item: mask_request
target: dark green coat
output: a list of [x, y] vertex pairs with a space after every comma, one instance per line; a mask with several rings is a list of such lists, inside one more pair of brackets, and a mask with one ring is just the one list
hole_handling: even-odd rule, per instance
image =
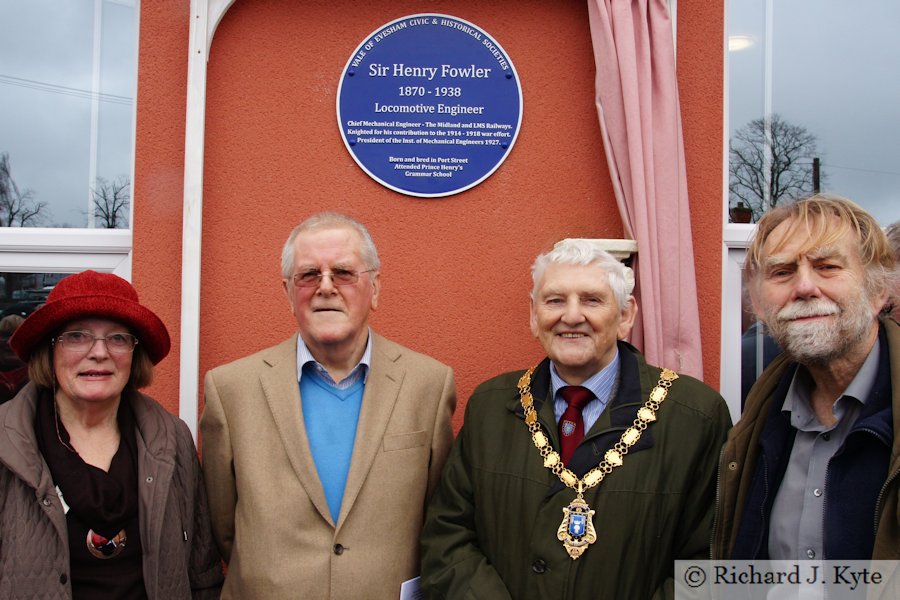
[[[599, 539], [573, 562], [556, 536], [566, 506], [576, 495], [545, 468], [524, 422], [516, 385], [523, 371], [498, 376], [478, 386], [467, 405], [465, 421], [444, 470], [442, 482], [428, 510], [423, 535], [422, 577], [427, 596], [433, 599], [550, 600], [642, 599], [672, 597], [673, 560], [708, 556], [713, 510], [717, 456], [731, 424], [727, 406], [719, 394], [694, 378], [682, 376], [674, 382], [657, 418], [624, 458], [624, 463], [584, 496], [594, 513], [593, 521]], [[648, 365], [636, 349], [620, 341], [621, 377], [618, 393], [588, 433], [569, 464], [579, 477], [598, 464], [633, 420], [659, 378], [660, 369]], [[550, 391], [549, 361], [543, 361], [536, 370], [531, 384], [539, 419], [557, 449], [559, 445]]]

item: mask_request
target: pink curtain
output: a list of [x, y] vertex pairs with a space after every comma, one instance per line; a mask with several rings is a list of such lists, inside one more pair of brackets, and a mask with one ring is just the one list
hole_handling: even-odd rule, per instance
[[604, 144], [616, 198], [627, 236], [637, 241], [638, 251], [634, 265], [637, 283], [635, 292], [640, 308], [632, 339], [651, 363], [702, 378], [702, 359], [695, 271], [671, 20], [665, 0], [587, 0], [596, 66], [596, 101]]

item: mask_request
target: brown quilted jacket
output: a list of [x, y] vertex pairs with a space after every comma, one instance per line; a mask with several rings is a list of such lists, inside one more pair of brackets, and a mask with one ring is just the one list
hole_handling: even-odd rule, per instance
[[[136, 420], [138, 453], [139, 514], [143, 551], [143, 567], [145, 587], [149, 600], [201, 598], [218, 598], [223, 578], [220, 558], [212, 538], [205, 490], [195, 447], [188, 427], [150, 398], [139, 393], [126, 391], [122, 401], [132, 402]], [[37, 393], [34, 384], [28, 384], [14, 399], [0, 406], [0, 599], [71, 599], [70, 571], [65, 517], [47, 466], [37, 447], [33, 426]]]

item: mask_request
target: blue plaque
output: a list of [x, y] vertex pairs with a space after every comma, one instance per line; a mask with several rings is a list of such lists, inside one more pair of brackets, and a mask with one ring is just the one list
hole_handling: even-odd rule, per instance
[[501, 45], [480, 28], [464, 20], [441, 14], [420, 14], [402, 17], [377, 29], [357, 47], [343, 71], [337, 97], [337, 114], [341, 135], [353, 159], [375, 180], [396, 192], [419, 197], [440, 197], [455, 194], [477, 185], [494, 172], [508, 156], [519, 133], [522, 115], [521, 87], [515, 69]]

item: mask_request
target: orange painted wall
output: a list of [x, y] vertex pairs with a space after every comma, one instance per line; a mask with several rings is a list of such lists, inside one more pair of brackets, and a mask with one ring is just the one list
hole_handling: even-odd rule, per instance
[[677, 4], [678, 17], [677, 32], [677, 65], [681, 106], [698, 291], [705, 382], [717, 389], [719, 385], [720, 361], [722, 246], [724, 195], [723, 170], [724, 82], [724, 0], [679, 0]]
[[133, 263], [133, 280], [142, 301], [155, 310], [167, 326], [172, 338], [172, 352], [155, 368], [155, 382], [148, 392], [171, 411], [177, 414], [179, 405], [178, 397], [181, 267], [181, 245], [184, 163], [184, 149], [189, 21], [189, 1], [169, 2], [153, 2], [145, 0], [141, 4], [139, 44], [136, 148], [134, 186]]
[[[543, 355], [528, 329], [529, 266], [535, 255], [562, 237], [622, 237], [622, 228], [612, 193], [593, 102], [593, 62], [586, 3], [582, 1], [457, 2], [238, 0], [222, 21], [210, 52], [206, 124], [201, 315], [200, 372], [286, 339], [295, 329], [280, 283], [279, 254], [284, 239], [294, 225], [316, 210], [340, 210], [367, 223], [382, 254], [384, 288], [372, 326], [387, 336], [448, 363], [456, 370], [461, 406], [477, 383], [502, 371], [530, 366]], [[420, 199], [397, 194], [374, 182], [354, 163], [341, 140], [335, 114], [335, 99], [341, 70], [355, 47], [377, 27], [400, 16], [426, 11], [451, 14], [481, 26], [503, 45], [519, 73], [525, 98], [521, 136], [506, 162], [484, 183], [464, 193], [441, 199]], [[160, 311], [177, 343], [180, 294], [181, 210], [188, 16], [186, 0], [179, 10], [142, 2], [135, 207], [134, 280], [144, 299]], [[705, 371], [709, 382], [717, 385], [721, 257], [721, 3], [689, 0], [679, 1], [679, 64], [694, 230], [698, 269]], [[151, 394], [177, 411], [177, 349], [160, 367]]]

